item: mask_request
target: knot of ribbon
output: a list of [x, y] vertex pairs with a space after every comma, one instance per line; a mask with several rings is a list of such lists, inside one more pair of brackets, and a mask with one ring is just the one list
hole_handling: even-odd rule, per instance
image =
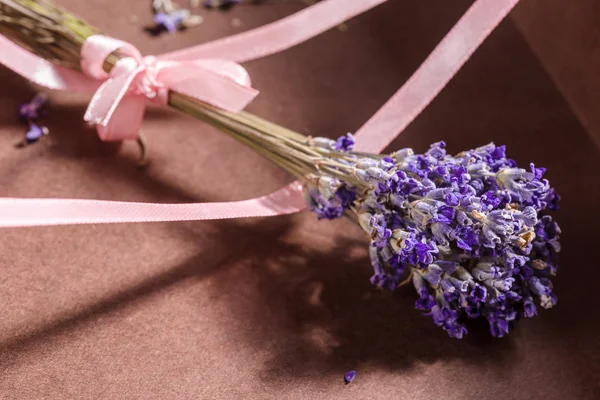
[[[95, 124], [100, 138], [106, 141], [115, 141], [137, 138], [142, 124], [146, 102], [163, 105], [168, 104], [169, 90], [174, 91], [230, 112], [239, 112], [258, 95], [258, 91], [252, 88], [249, 74], [242, 66], [232, 61], [217, 59], [203, 59], [179, 61], [170, 60], [166, 57], [144, 56], [131, 44], [104, 35], [95, 35], [88, 38], [82, 47], [81, 56], [81, 67], [85, 75], [92, 79], [103, 81], [90, 102], [84, 117], [85, 121]], [[110, 71], [106, 72], [103, 67], [107, 57], [117, 51], [121, 57]]]

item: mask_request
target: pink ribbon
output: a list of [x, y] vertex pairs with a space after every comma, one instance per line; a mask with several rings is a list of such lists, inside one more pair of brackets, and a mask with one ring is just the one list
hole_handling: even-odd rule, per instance
[[[164, 204], [66, 199], [0, 199], [0, 226], [4, 227], [104, 223], [226, 219], [231, 218], [271, 216], [295, 213], [305, 208], [299, 183], [295, 182], [271, 194], [250, 200], [218, 203]], [[358, 150], [378, 152], [382, 150], [404, 129], [410, 124], [445, 86], [491, 32], [520, 0], [477, 0], [407, 82], [356, 134]], [[357, 14], [386, 0], [357, 1], [339, 0], [327, 0], [308, 9], [261, 28], [204, 45], [167, 54], [171, 61], [181, 61], [212, 56], [217, 59], [243, 61], [271, 54], [301, 42]], [[17, 72], [37, 82], [48, 79], [55, 83], [54, 88], [69, 87], [75, 78], [71, 73], [42, 62], [39, 69], [27, 67]], [[123, 67], [129, 72], [118, 72], [114, 78], [135, 81], [140, 75], [154, 77], [154, 71], [146, 74], [146, 68], [155, 68], [156, 64], [133, 57], [137, 66]], [[85, 90], [87, 85], [93, 87], [93, 82], [76, 83], [76, 90]], [[0, 50], [0, 62], [5, 63], [6, 57]], [[158, 93], [161, 88], [149, 86]], [[285, 31], [287, 36], [280, 36]]]
[[[162, 105], [168, 104], [168, 91], [172, 90], [231, 112], [240, 112], [259, 92], [250, 87], [250, 77], [244, 68], [235, 62], [216, 59], [199, 59], [191, 61], [176, 61], [162, 60], [152, 56], [143, 57], [135, 47], [125, 42], [97, 34], [87, 39], [83, 46], [81, 54], [81, 64], [83, 72], [90, 77], [104, 82], [95, 93], [84, 116], [85, 121], [96, 124], [99, 135], [102, 140], [136, 139], [142, 123], [146, 100]], [[117, 50], [128, 57], [119, 60], [109, 74], [104, 71], [103, 64], [106, 58]]]

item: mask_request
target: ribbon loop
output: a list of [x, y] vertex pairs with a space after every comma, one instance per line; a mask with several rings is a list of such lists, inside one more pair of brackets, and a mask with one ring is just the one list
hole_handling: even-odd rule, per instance
[[123, 41], [110, 37], [102, 35], [94, 35], [87, 38], [82, 47], [81, 52], [81, 67], [84, 74], [91, 78], [98, 80], [104, 80], [108, 79], [109, 75], [104, 69], [104, 63], [109, 56], [119, 50], [123, 55], [128, 56], [138, 61], [142, 60], [142, 56], [135, 46]]

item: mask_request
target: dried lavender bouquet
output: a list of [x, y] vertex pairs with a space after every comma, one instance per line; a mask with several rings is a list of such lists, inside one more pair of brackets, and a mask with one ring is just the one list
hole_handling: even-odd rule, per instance
[[[400, 150], [388, 156], [355, 152], [352, 134], [345, 135], [336, 140], [306, 137], [244, 112], [234, 114], [223, 111], [172, 91], [169, 96], [170, 105], [217, 127], [297, 177], [303, 184], [308, 207], [321, 219], [331, 219], [347, 216], [364, 230], [370, 242], [369, 252], [373, 269], [372, 283], [378, 287], [393, 290], [404, 284], [413, 283], [418, 295], [415, 306], [452, 337], [461, 338], [468, 331], [464, 323], [471, 318], [487, 318], [492, 336], [501, 337], [521, 318], [536, 316], [538, 307], [549, 308], [557, 303], [550, 278], [556, 274], [560, 229], [547, 212], [558, 208], [559, 197], [543, 177], [545, 170], [531, 164], [529, 170], [519, 168], [514, 161], [506, 157], [504, 147], [491, 144], [453, 156], [446, 154], [444, 142], [436, 143], [424, 154], [416, 155], [409, 149]], [[0, 33], [49, 60], [74, 69], [79, 69], [79, 49], [87, 36], [97, 33], [96, 29], [44, 0], [0, 0]], [[120, 56], [114, 53], [104, 65], [109, 72]]]
[[319, 219], [334, 219], [346, 215], [362, 228], [370, 240], [369, 251], [373, 272], [371, 282], [381, 288], [392, 290], [411, 281], [419, 295], [414, 305], [452, 337], [461, 338], [467, 331], [465, 320], [480, 317], [487, 319], [492, 336], [503, 337], [520, 318], [536, 316], [538, 307], [551, 308], [558, 300], [552, 289], [551, 277], [556, 274], [560, 229], [546, 211], [558, 209], [559, 197], [542, 176], [546, 170], [530, 164], [530, 170], [521, 169], [505, 155], [505, 147], [491, 144], [453, 156], [446, 154], [444, 142], [434, 143], [425, 154], [415, 155], [411, 149], [404, 149], [387, 156], [352, 152], [354, 140], [349, 133], [336, 141], [325, 138], [306, 139], [300, 142], [268, 133], [240, 130], [234, 133], [258, 151], [297, 176], [304, 183], [306, 202]]

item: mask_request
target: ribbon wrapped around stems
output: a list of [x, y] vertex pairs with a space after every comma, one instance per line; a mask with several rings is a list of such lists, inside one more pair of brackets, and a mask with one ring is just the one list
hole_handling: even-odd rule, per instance
[[[295, 213], [305, 208], [299, 183], [295, 182], [269, 195], [249, 200], [219, 203], [163, 204], [67, 199], [0, 199], [0, 226], [7, 227], [99, 223], [226, 219], [231, 218], [269, 216]], [[411, 123], [444, 87], [497, 25], [519, 1], [517, 0], [477, 0], [408, 81], [356, 134], [357, 148], [362, 151], [380, 152]], [[155, 81], [164, 68], [154, 59], [143, 59], [130, 49], [130, 60], [112, 76], [95, 76], [106, 80], [102, 85], [84, 75], [56, 66], [33, 55], [0, 36], [0, 62], [34, 82], [53, 89], [87, 91], [104, 90], [112, 95], [111, 100], [96, 109], [93, 100], [85, 116], [109, 130], [100, 133], [106, 138], [115, 139], [109, 126], [117, 106], [131, 95], [136, 98], [140, 123], [144, 102], [139, 101], [141, 96], [152, 97], [164, 96], [162, 83]], [[176, 62], [211, 59], [241, 62], [265, 56], [283, 50], [310, 38], [387, 0], [326, 0], [287, 18], [251, 31], [202, 45], [158, 56], [157, 60]], [[257, 94], [249, 88], [247, 79], [242, 72], [237, 78], [219, 76], [247, 91], [242, 103]], [[222, 71], [206, 68], [217, 77]], [[96, 38], [100, 41], [109, 39]]]
[[[168, 105], [168, 91], [174, 91], [231, 112], [240, 112], [259, 92], [250, 87], [250, 77], [244, 68], [235, 62], [217, 59], [200, 59], [188, 61], [161, 60], [153, 56], [143, 57], [135, 47], [128, 43], [101, 35], [95, 35], [88, 38], [84, 43], [81, 54], [82, 71], [88, 76], [104, 82], [94, 94], [84, 117], [85, 121], [95, 124], [100, 138], [105, 141], [131, 139], [137, 138], [142, 124], [146, 100], [162, 105]], [[108, 73], [104, 71], [103, 66], [105, 59], [116, 50], [127, 56], [118, 60], [114, 68]]]

